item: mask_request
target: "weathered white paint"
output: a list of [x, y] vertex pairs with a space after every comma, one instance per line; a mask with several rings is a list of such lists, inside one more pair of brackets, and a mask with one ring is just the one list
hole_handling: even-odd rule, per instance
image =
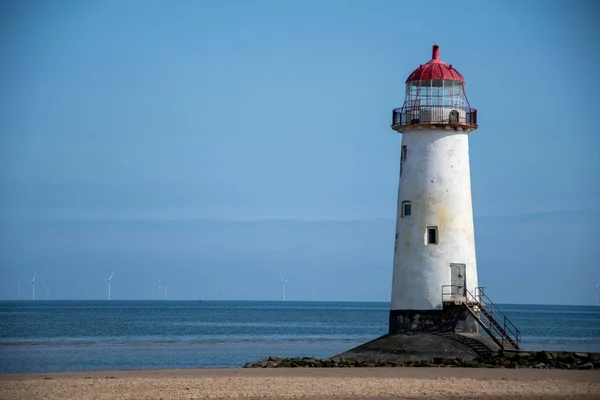
[[[426, 127], [409, 127], [403, 132], [402, 145], [407, 147], [406, 161], [402, 162], [399, 190], [391, 306], [391, 310], [424, 310], [442, 308], [442, 286], [451, 284], [450, 263], [465, 263], [467, 288], [472, 294], [477, 284], [477, 271], [470, 177], [468, 133], [462, 130]], [[438, 226], [438, 245], [426, 244], [426, 230], [428, 226]], [[412, 206], [411, 216], [401, 217], [402, 201], [410, 201]]]

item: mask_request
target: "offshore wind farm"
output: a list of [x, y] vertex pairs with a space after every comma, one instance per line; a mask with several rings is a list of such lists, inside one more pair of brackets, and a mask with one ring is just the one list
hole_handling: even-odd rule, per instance
[[[226, 297], [226, 285], [213, 286], [218, 290], [204, 290], [198, 295], [198, 299], [214, 300], [253, 301], [270, 301], [277, 297], [282, 301], [286, 301], [286, 289], [288, 281], [283, 279], [283, 275], [280, 273], [279, 277], [281, 285], [278, 289], [272, 289], [271, 295], [259, 293], [257, 296], [250, 298], [241, 298], [234, 295]], [[129, 297], [124, 295], [118, 296], [118, 299], [130, 301], [149, 300], [165, 300], [169, 299], [169, 285], [165, 285], [161, 280], [157, 280], [151, 294], [144, 296]], [[313, 285], [309, 287], [297, 288], [295, 297], [293, 301], [313, 301], [318, 300], [318, 290], [317, 286]], [[37, 271], [31, 279], [26, 281], [31, 284], [31, 291], [30, 298], [24, 295], [21, 280], [17, 280], [15, 296], [12, 300], [36, 300], [35, 295], [35, 284], [37, 277]], [[51, 297], [50, 294], [50, 280], [46, 279], [46, 298], [40, 299], [38, 295], [37, 300], [90, 300], [94, 299], [85, 296], [77, 298], [72, 298], [68, 296], [61, 296], [60, 292]], [[106, 278], [99, 278], [106, 281], [106, 288], [104, 294], [99, 295], [101, 299], [109, 300], [114, 299], [113, 289], [111, 287], [111, 282], [117, 270], [115, 270]], [[600, 305], [600, 280], [594, 287], [589, 289], [590, 300], [594, 294], [594, 299], [589, 304]], [[545, 303], [549, 304], [553, 304], [552, 297], [554, 290], [549, 288]], [[128, 292], [128, 286], [134, 286], [135, 282], [129, 282], [121, 286], [124, 293]], [[184, 301], [189, 299], [176, 297], [171, 300], [178, 301]], [[370, 288], [366, 287], [359, 290], [364, 293], [368, 293]], [[326, 301], [336, 301], [336, 298], [328, 297]], [[545, 301], [541, 301], [533, 304], [543, 304]], [[3, 300], [11, 300], [9, 296]], [[338, 301], [348, 301], [343, 298]]]

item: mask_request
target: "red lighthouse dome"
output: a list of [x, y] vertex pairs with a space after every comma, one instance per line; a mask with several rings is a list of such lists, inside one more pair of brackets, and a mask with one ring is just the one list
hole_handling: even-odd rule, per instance
[[471, 108], [465, 92], [465, 81], [462, 75], [456, 69], [440, 60], [439, 55], [439, 45], [433, 45], [432, 59], [425, 64], [421, 65], [410, 74], [405, 83], [405, 95], [403, 107], [393, 110], [392, 128], [400, 133], [408, 129], [421, 129], [428, 127], [435, 129], [439, 127], [446, 129], [462, 130], [468, 132], [477, 129], [477, 110]]
[[410, 74], [406, 81], [406, 83], [413, 81], [426, 80], [451, 80], [464, 82], [464, 79], [460, 72], [454, 69], [452, 65], [448, 65], [439, 59], [440, 52], [439, 47], [437, 44], [433, 46], [432, 55], [432, 59], [425, 64], [421, 65]]

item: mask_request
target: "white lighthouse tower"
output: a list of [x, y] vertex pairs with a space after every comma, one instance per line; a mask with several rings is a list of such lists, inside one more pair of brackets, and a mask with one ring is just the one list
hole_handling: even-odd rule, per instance
[[[338, 356], [374, 361], [397, 362], [459, 358], [465, 360], [471, 360], [485, 353], [505, 349], [519, 349], [521, 333], [478, 286], [470, 176], [468, 135], [477, 128], [477, 111], [470, 106], [466, 95], [464, 78], [456, 69], [440, 60], [438, 46], [434, 45], [431, 60], [415, 69], [407, 78], [404, 105], [393, 111], [392, 129], [402, 134], [401, 154], [391, 303], [388, 334], [344, 352]], [[480, 327], [487, 335], [479, 334]]]
[[[466, 95], [464, 78], [456, 69], [440, 60], [438, 46], [434, 44], [431, 60], [417, 68], [407, 77], [404, 106], [394, 110], [392, 128], [402, 134], [401, 158], [390, 319], [390, 333], [400, 333], [410, 327], [414, 330], [416, 321], [427, 322], [442, 309], [443, 300], [442, 291], [445, 286], [456, 295], [463, 296], [467, 290], [473, 292], [477, 286], [477, 272], [470, 176], [468, 134], [477, 128], [477, 111], [471, 108]], [[465, 330], [476, 330], [476, 324], [471, 324], [471, 328], [463, 326]]]

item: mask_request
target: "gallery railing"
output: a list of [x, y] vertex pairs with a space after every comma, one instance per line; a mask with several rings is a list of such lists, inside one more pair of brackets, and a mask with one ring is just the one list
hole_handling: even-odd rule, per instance
[[469, 107], [462, 107], [446, 105], [421, 105], [417, 106], [405, 106], [393, 110], [392, 128], [397, 129], [404, 126], [419, 125], [446, 125], [452, 127], [466, 127], [472, 129], [477, 128], [477, 110]]

